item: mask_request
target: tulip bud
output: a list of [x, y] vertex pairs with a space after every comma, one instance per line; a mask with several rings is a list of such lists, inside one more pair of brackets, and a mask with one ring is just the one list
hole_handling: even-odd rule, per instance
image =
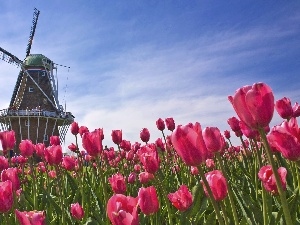
[[160, 118], [156, 121], [156, 125], [158, 129], [158, 130], [163, 131], [165, 129], [165, 125], [164, 121]]
[[122, 130], [113, 130], [111, 135], [112, 137], [112, 141], [117, 145], [119, 145], [122, 141]]
[[73, 122], [71, 125], [71, 129], [70, 127], [71, 132], [73, 135], [77, 135], [79, 132], [79, 127], [77, 122]]
[[59, 136], [51, 136], [50, 139], [50, 145], [60, 145], [60, 140]]
[[153, 186], [149, 186], [151, 187], [143, 188], [143, 187], [139, 189], [138, 196], [139, 200], [138, 201], [140, 208], [143, 213], [147, 215], [152, 214], [158, 211], [159, 209], [159, 203], [155, 187]]
[[32, 142], [31, 140], [22, 140], [20, 144], [19, 145], [20, 152], [22, 156], [26, 157], [30, 157], [32, 156], [35, 149], [35, 147]]
[[150, 137], [150, 133], [148, 129], [147, 128], [143, 128], [140, 133], [140, 137], [143, 142], [147, 143], [149, 141]]
[[78, 202], [76, 203], [71, 204], [70, 212], [71, 212], [72, 217], [78, 220], [82, 220], [82, 219], [84, 216], [84, 211], [81, 205]]
[[285, 97], [275, 102], [275, 108], [279, 115], [284, 119], [290, 119], [293, 115], [293, 110], [290, 99]]
[[[221, 171], [217, 170], [215, 170], [205, 174], [206, 179], [213, 194], [213, 196], [216, 201], [220, 201], [224, 199], [227, 196], [228, 190], [227, 182]], [[202, 180], [201, 180], [205, 193], [208, 197], [208, 193], [204, 184]]]
[[173, 118], [167, 118], [165, 119], [166, 125], [168, 130], [173, 131], [175, 128], [175, 123]]

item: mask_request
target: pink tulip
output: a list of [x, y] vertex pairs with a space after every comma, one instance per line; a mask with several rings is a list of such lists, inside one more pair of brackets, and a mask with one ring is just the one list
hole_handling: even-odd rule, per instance
[[0, 132], [0, 137], [2, 144], [3, 154], [6, 155], [8, 150], [12, 150], [14, 148], [16, 141], [15, 137], [15, 133], [12, 129], [11, 131], [6, 131]]
[[19, 156], [15, 156], [11, 158], [11, 161], [12, 163], [21, 165], [26, 163], [28, 159], [28, 158], [25, 157], [21, 155], [17, 155]]
[[46, 223], [45, 219], [46, 219], [44, 211], [28, 211], [30, 212], [25, 211], [21, 212], [16, 209], [15, 212], [16, 217], [20, 224], [21, 225], [45, 225]]
[[70, 130], [73, 135], [77, 135], [79, 132], [79, 126], [77, 122], [73, 122], [71, 125]]
[[285, 158], [292, 161], [296, 161], [300, 160], [300, 131], [296, 118], [292, 118], [288, 121], [289, 122], [285, 121], [279, 126], [277, 126], [273, 127], [269, 135], [268, 136], [268, 140], [273, 148], [276, 148], [283, 156]]
[[78, 148], [77, 147], [74, 143], [71, 143], [68, 147], [68, 149], [72, 151], [73, 152], [77, 152]]
[[12, 183], [13, 190], [15, 191], [19, 189], [20, 189], [21, 184], [18, 174], [18, 170], [19, 169], [15, 168], [12, 167], [2, 171], [1, 174], [1, 180], [4, 181], [10, 180]]
[[156, 149], [155, 145], [151, 144], [152, 145], [147, 145], [140, 148], [138, 152], [138, 154], [140, 161], [143, 165], [146, 171], [153, 174], [159, 169], [160, 163], [157, 150]]
[[[213, 194], [213, 196], [216, 201], [220, 201], [224, 199], [227, 196], [228, 190], [227, 182], [221, 171], [217, 170], [214, 170], [205, 174], [206, 179]], [[203, 181], [201, 180], [206, 196], [208, 196], [208, 193]]]
[[60, 145], [54, 145], [47, 147], [45, 150], [45, 160], [51, 165], [57, 165], [61, 163], [63, 157], [62, 148]]
[[82, 137], [84, 133], [89, 132], [89, 129], [85, 126], [80, 126], [79, 131], [78, 131], [81, 137]]
[[206, 159], [208, 154], [208, 151], [204, 142], [201, 129], [201, 125], [197, 122], [194, 124], [196, 125], [190, 124], [183, 126], [178, 126], [174, 131], [171, 136], [171, 140], [174, 147], [177, 153], [186, 164], [190, 166], [197, 166], [204, 162], [205, 162]]
[[276, 101], [275, 104], [275, 108], [279, 115], [284, 119], [290, 119], [293, 115], [293, 110], [290, 99], [286, 97], [283, 97], [283, 98]]
[[[265, 189], [273, 194], [278, 194], [278, 191], [274, 174], [273, 173], [271, 165], [266, 165], [261, 168], [258, 174], [259, 179], [261, 180], [263, 185]], [[279, 169], [278, 167], [278, 172], [283, 190], [286, 190], [286, 179], [287, 171], [284, 167], [280, 167]]]
[[293, 117], [295, 117], [295, 118], [300, 116], [300, 106], [297, 101], [292, 108], [293, 110]]
[[92, 132], [86, 132], [82, 137], [82, 143], [83, 147], [88, 153], [90, 155], [94, 157], [95, 157], [102, 153], [103, 148], [102, 143], [103, 130], [101, 129], [96, 129]]
[[46, 172], [46, 166], [45, 168], [44, 164], [38, 166], [38, 171], [43, 173]]
[[135, 155], [133, 150], [129, 150], [131, 151], [126, 152], [126, 157], [125, 157], [127, 161], [132, 161], [133, 160]]
[[76, 203], [71, 204], [70, 210], [72, 217], [78, 220], [82, 220], [82, 219], [84, 216], [84, 211], [81, 205], [78, 202]]
[[154, 179], [154, 175], [150, 173], [146, 172], [141, 172], [139, 175], [139, 179], [140, 183], [145, 184], [149, 182]]
[[3, 170], [7, 169], [9, 167], [8, 160], [6, 157], [2, 156], [0, 156], [0, 172]]
[[191, 166], [190, 170], [192, 175], [198, 175], [199, 173], [199, 171], [197, 167], [195, 166]]
[[143, 142], [147, 143], [150, 139], [150, 133], [148, 129], [147, 128], [143, 128], [140, 132], [140, 137]]
[[125, 140], [122, 140], [121, 144], [120, 142], [120, 148], [124, 150], [125, 151], [130, 151], [131, 149], [131, 145], [130, 141]]
[[112, 138], [112, 141], [117, 145], [119, 145], [122, 141], [122, 130], [113, 130], [111, 134]]
[[169, 131], [173, 131], [175, 128], [175, 123], [173, 118], [171, 116], [170, 118], [166, 118], [165, 120], [167, 128]]
[[251, 128], [246, 124], [242, 121], [240, 121], [240, 127], [242, 132], [247, 138], [254, 139], [258, 137], [259, 136], [259, 132], [256, 130]]
[[206, 162], [206, 167], [211, 170], [212, 169], [214, 169], [215, 165], [214, 160], [212, 159], [207, 159]]
[[160, 117], [156, 122], [156, 127], [157, 125], [158, 130], [163, 131], [165, 129], [165, 125], [164, 120], [163, 121]]
[[39, 157], [44, 158], [45, 150], [45, 144], [41, 143], [39, 143], [35, 145], [35, 149], [36, 153]]
[[246, 123], [250, 127], [256, 129], [260, 128], [267, 127], [272, 119], [274, 110], [274, 96], [270, 87], [263, 83], [256, 83], [251, 86], [245, 86], [237, 90], [234, 96], [229, 96], [228, 98], [232, 105], [233, 105], [234, 109], [241, 120]]
[[48, 172], [48, 176], [52, 179], [56, 178], [57, 176], [56, 175], [56, 171], [55, 170], [51, 170]]
[[19, 145], [20, 152], [22, 156], [27, 157], [31, 157], [33, 154], [35, 150], [35, 147], [31, 140], [27, 140], [29, 139], [25, 140], [22, 140], [20, 144]]
[[126, 183], [125, 179], [123, 175], [119, 173], [115, 173], [117, 174], [112, 175], [108, 180], [111, 186], [114, 193], [117, 194], [124, 194], [126, 191]]
[[143, 213], [147, 215], [152, 214], [158, 211], [159, 209], [159, 203], [155, 187], [153, 186], [152, 186], [145, 188], [143, 187], [139, 189], [138, 196], [138, 203], [140, 208]]
[[135, 183], [136, 179], [137, 176], [135, 172], [131, 172], [128, 177], [128, 183], [132, 184]]
[[174, 206], [180, 211], [185, 211], [192, 205], [193, 201], [193, 197], [191, 193], [188, 189], [186, 185], [181, 185], [179, 189], [176, 192], [168, 194], [168, 198], [172, 204]]
[[70, 156], [64, 156], [62, 160], [62, 165], [65, 169], [69, 171], [73, 171], [74, 170], [76, 165], [76, 161], [74, 157]]
[[50, 139], [50, 145], [60, 145], [60, 140], [59, 136], [51, 136]]
[[232, 117], [228, 119], [227, 122], [232, 130], [233, 131], [235, 132], [240, 130], [239, 122], [240, 122], [236, 117]]
[[126, 196], [121, 194], [115, 194], [108, 200], [107, 205], [107, 214], [112, 224], [113, 225], [138, 225], [139, 223], [139, 219], [138, 215], [137, 208], [138, 199], [130, 196]]
[[162, 139], [163, 138], [158, 138], [155, 142], [156, 147], [158, 147], [161, 151], [165, 151], [165, 147], [163, 142]]
[[211, 153], [220, 152], [225, 146], [225, 141], [220, 131], [217, 127], [206, 127], [202, 132], [203, 138], [207, 148]]
[[131, 146], [133, 151], [136, 152], [140, 149], [141, 145], [141, 143], [137, 142], [136, 142]]
[[226, 139], [230, 139], [231, 135], [230, 136], [230, 131], [226, 130], [224, 131], [224, 135]]
[[227, 122], [232, 130], [234, 133], [235, 131], [235, 135], [238, 137], [241, 137], [242, 135], [241, 129], [239, 123], [240, 125], [240, 121], [235, 117], [232, 117], [228, 119]]
[[12, 208], [13, 204], [13, 185], [11, 181], [9, 180], [5, 180], [7, 181], [0, 182], [0, 213], [5, 213], [9, 211]]

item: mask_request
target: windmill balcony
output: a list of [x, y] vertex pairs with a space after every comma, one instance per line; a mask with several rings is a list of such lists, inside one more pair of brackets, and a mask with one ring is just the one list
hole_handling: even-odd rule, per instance
[[2, 109], [4, 110], [0, 110], [0, 117], [43, 117], [47, 118], [48, 117], [66, 120], [68, 120], [70, 124], [71, 123], [75, 120], [74, 119], [73, 115], [69, 112], [64, 112], [58, 113], [54, 111], [49, 111], [40, 109], [24, 110]]

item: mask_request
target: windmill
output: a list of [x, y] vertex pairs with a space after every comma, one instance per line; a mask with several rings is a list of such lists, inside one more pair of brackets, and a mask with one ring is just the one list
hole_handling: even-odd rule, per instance
[[0, 58], [3, 60], [20, 68], [20, 72], [18, 76], [9, 106], [7, 109], [0, 110], [0, 130], [14, 130], [16, 135], [16, 143], [15, 152], [18, 152], [18, 147], [21, 140], [28, 139], [32, 140], [33, 143], [43, 143], [47, 146], [49, 145], [51, 136], [60, 136], [61, 143], [64, 142], [66, 134], [70, 125], [74, 120], [72, 113], [65, 111], [62, 105], [59, 104], [58, 95], [58, 86], [54, 75], [57, 71], [57, 64], [42, 54], [30, 54], [33, 39], [40, 11], [35, 8], [34, 11], [32, 24], [28, 44], [26, 50], [26, 56], [23, 61], [11, 53], [0, 47]]

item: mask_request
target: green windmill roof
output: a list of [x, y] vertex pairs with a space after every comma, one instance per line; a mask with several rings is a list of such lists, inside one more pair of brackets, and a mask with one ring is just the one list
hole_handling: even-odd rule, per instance
[[31, 66], [36, 67], [47, 67], [45, 68], [50, 69], [50, 66], [52, 62], [50, 59], [45, 56], [41, 54], [32, 54], [28, 56], [27, 56], [25, 60], [24, 61], [25, 66], [27, 67]]

